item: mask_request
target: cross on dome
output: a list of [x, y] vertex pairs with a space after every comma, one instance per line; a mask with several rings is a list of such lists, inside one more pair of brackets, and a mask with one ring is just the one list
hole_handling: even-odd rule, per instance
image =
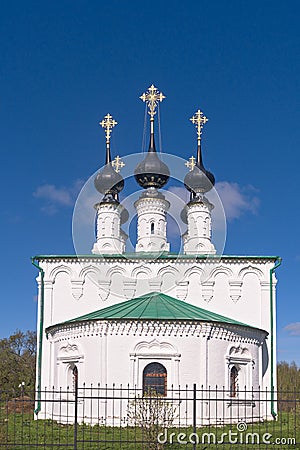
[[190, 160], [186, 162], [185, 165], [185, 166], [189, 168], [190, 171], [192, 171], [196, 165], [196, 160], [194, 156], [192, 156], [188, 159]]
[[146, 103], [149, 109], [148, 113], [150, 116], [150, 138], [148, 151], [143, 161], [139, 162], [134, 171], [136, 181], [144, 189], [152, 188], [159, 189], [163, 187], [168, 181], [170, 174], [168, 167], [158, 156], [156, 151], [154, 135], [154, 117], [156, 113], [156, 108], [159, 102], [162, 102], [165, 97], [153, 84], [140, 97], [141, 100]]
[[200, 143], [203, 125], [209, 120], [199, 108], [198, 111], [194, 114], [190, 120], [196, 127], [198, 139], [198, 143], [200, 144]]
[[106, 142], [109, 143], [112, 130], [117, 124], [117, 123], [109, 113], [108, 113], [101, 122], [98, 123], [102, 126], [101, 127], [105, 129], [106, 138]]
[[140, 97], [140, 99], [144, 102], [146, 102], [149, 109], [148, 113], [151, 117], [153, 120], [153, 118], [156, 113], [156, 108], [158, 104], [158, 102], [162, 102], [166, 97], [152, 84], [145, 93], [143, 93]]
[[122, 160], [119, 155], [118, 156], [117, 155], [113, 161], [112, 160], [112, 165], [117, 173], [119, 173], [121, 169], [121, 168], [125, 167], [125, 163]]
[[192, 196], [194, 202], [198, 201], [202, 202], [204, 194], [212, 189], [215, 183], [215, 179], [212, 173], [205, 169], [202, 158], [201, 143], [201, 139], [202, 129], [204, 125], [208, 120], [207, 118], [200, 109], [194, 114], [190, 120], [196, 127], [198, 139], [197, 154], [196, 158], [192, 156], [185, 164], [190, 170], [186, 175], [184, 179], [184, 183], [186, 188], [191, 192]]
[[[99, 171], [94, 180], [94, 184], [96, 188], [100, 193], [105, 195], [104, 196], [100, 203], [110, 203], [119, 204], [118, 195], [124, 187], [124, 181], [122, 177], [118, 172], [120, 171], [115, 169], [114, 164], [111, 159], [110, 142], [110, 138], [112, 130], [117, 124], [117, 123], [109, 113], [108, 113], [100, 123], [99, 121], [100, 126], [105, 129], [106, 139], [106, 157], [105, 166]], [[116, 168], [119, 169], [121, 165], [120, 161], [120, 157], [118, 157], [117, 161], [115, 161]]]

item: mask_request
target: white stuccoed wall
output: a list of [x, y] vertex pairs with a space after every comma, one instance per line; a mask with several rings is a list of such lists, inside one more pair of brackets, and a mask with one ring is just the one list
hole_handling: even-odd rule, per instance
[[184, 253], [189, 254], [215, 254], [216, 252], [215, 248], [211, 241], [211, 212], [213, 205], [207, 202], [197, 201], [199, 202], [191, 202], [186, 206], [187, 216], [187, 222], [188, 226], [184, 238]]
[[92, 253], [95, 254], [122, 254], [125, 250], [125, 240], [120, 227], [121, 223], [120, 217], [122, 208], [118, 203], [107, 203], [103, 202], [95, 205], [97, 212], [97, 239], [93, 246]]
[[[269, 271], [274, 265], [274, 258], [224, 257], [218, 260], [214, 259], [196, 260], [183, 258], [171, 259], [145, 259], [136, 257], [125, 259], [113, 257], [109, 258], [75, 257], [50, 257], [41, 258], [39, 263], [45, 272], [45, 289], [44, 328], [57, 324], [62, 322], [152, 291], [159, 291], [197, 306], [266, 331], [270, 334], [270, 296]], [[118, 382], [130, 382], [130, 376], [125, 375], [130, 366], [130, 353], [136, 344], [136, 340], [126, 341], [118, 336], [105, 338], [104, 353], [109, 351], [109, 367], [104, 368], [102, 363], [96, 361], [99, 355], [99, 342], [97, 338], [89, 336], [82, 338], [80, 342], [84, 356], [80, 361], [81, 365], [91, 351], [93, 355], [93, 366], [84, 368], [87, 383], [98, 363], [102, 380], [109, 383]], [[182, 356], [180, 374], [182, 382], [194, 382], [195, 355], [204, 344], [197, 339], [192, 345], [193, 338], [189, 336], [181, 341], [180, 353]], [[56, 348], [43, 336], [42, 386], [50, 386], [59, 384], [61, 380], [55, 378]], [[217, 356], [217, 362], [213, 362], [214, 353], [218, 355], [224, 343], [224, 354], [229, 342], [220, 343], [218, 338], [218, 351], [214, 352], [212, 340], [208, 344], [210, 348], [209, 373], [209, 383], [224, 384], [219, 375], [214, 379], [215, 374], [224, 373], [225, 362]], [[258, 379], [261, 387], [270, 386], [270, 362], [262, 364], [257, 364], [258, 370], [253, 380]], [[256, 345], [251, 351], [251, 357], [262, 358], [262, 348]], [[178, 339], [173, 340], [170, 334], [168, 342], [178, 348]], [[201, 370], [196, 376], [204, 384], [205, 378]], [[115, 354], [118, 367], [122, 367], [122, 373], [114, 366], [113, 360]], [[270, 354], [270, 338], [266, 340], [268, 349], [263, 354]], [[274, 348], [276, 348], [276, 330], [274, 324]], [[119, 351], [124, 342], [124, 351]], [[122, 381], [118, 380], [121, 373]], [[262, 365], [267, 366], [262, 371]]]
[[[180, 258], [174, 259], [150, 259], [88, 258], [65, 257], [50, 258], [45, 257], [39, 261], [45, 272], [45, 327], [133, 298], [154, 291], [161, 291], [171, 296], [195, 305], [245, 323], [249, 325], [269, 331], [270, 322], [269, 315], [269, 299], [270, 295], [269, 276], [269, 271], [274, 265], [274, 258], [246, 258], [223, 257], [220, 261], [213, 259], [197, 260]], [[272, 283], [275, 287], [276, 280]]]
[[[215, 396], [213, 390], [217, 384], [222, 389], [229, 390], [229, 374], [231, 365], [238, 361], [242, 368], [239, 374], [242, 392], [244, 387], [257, 389], [260, 384], [261, 348], [266, 332], [232, 325], [216, 326], [207, 323], [195, 324], [170, 323], [166, 325], [151, 320], [142, 324], [120, 323], [107, 323], [103, 321], [93, 321], [95, 322], [66, 325], [51, 329], [48, 335], [48, 345], [50, 346], [48, 374], [53, 386], [67, 388], [67, 373], [70, 361], [77, 364], [79, 376], [79, 387], [85, 383], [88, 394], [90, 385], [97, 387], [98, 383], [103, 387], [112, 385], [112, 379], [117, 389], [121, 384], [125, 390], [129, 384], [130, 389], [135, 388], [141, 393], [143, 370], [149, 362], [161, 362], [168, 372], [167, 383], [168, 390], [174, 389], [173, 398], [177, 398], [176, 390], [180, 385], [183, 390], [187, 385], [190, 389], [193, 383], [205, 389], [212, 388], [211, 399]], [[211, 411], [205, 403], [205, 408], [198, 408], [198, 418], [199, 424], [222, 415], [229, 420], [233, 410]], [[253, 409], [252, 393], [248, 392], [246, 397], [249, 401], [243, 407], [243, 414], [248, 414], [250, 418], [254, 415], [265, 414], [264, 405], [256, 402]], [[190, 420], [192, 403], [188, 402], [188, 420]], [[117, 409], [113, 415], [118, 416]], [[49, 410], [49, 416], [54, 412]], [[108, 410], [112, 407], [108, 403]], [[96, 401], [97, 411], [99, 406]]]
[[[169, 251], [170, 245], [167, 241], [167, 230], [166, 213], [169, 208], [170, 204], [164, 197], [141, 197], [133, 204], [136, 208], [138, 217], [137, 228], [137, 235], [136, 252], [154, 252]], [[153, 233], [151, 230], [151, 224], [153, 227]]]
[[[238, 358], [249, 362], [249, 372], [245, 372], [244, 385], [255, 388], [259, 387], [259, 364], [254, 362], [259, 360], [260, 347], [265, 337], [265, 333], [258, 330], [243, 329], [234, 325], [212, 327], [207, 323], [195, 326], [174, 324], [160, 327], [154, 325], [155, 331], [149, 332], [150, 321], [143, 327], [138, 326], [131, 328], [128, 324], [120, 326], [115, 324], [108, 326], [104, 322], [98, 321], [94, 323], [66, 326], [52, 330], [48, 335], [48, 340], [52, 349], [49, 367], [49, 374], [53, 385], [66, 388], [66, 382], [65, 371], [69, 360], [75, 361], [79, 368], [79, 384], [95, 385], [99, 383], [103, 386], [112, 384], [142, 388], [142, 371], [149, 362], [158, 361], [165, 365], [168, 373], [168, 388], [189, 385], [195, 382], [205, 387], [217, 385], [221, 388], [229, 389], [229, 373], [226, 369], [232, 360]], [[173, 334], [169, 330], [176, 329], [181, 331]]]

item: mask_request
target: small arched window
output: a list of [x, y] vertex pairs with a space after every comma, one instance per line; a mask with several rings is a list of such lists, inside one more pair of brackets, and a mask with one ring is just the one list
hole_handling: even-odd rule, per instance
[[143, 375], [143, 394], [149, 394], [153, 393], [165, 396], [167, 395], [167, 370], [162, 364], [158, 363], [150, 363], [144, 368]]
[[237, 370], [236, 366], [233, 366], [230, 371], [230, 395], [231, 397], [235, 397], [237, 396], [238, 388], [238, 368]]
[[68, 370], [68, 378], [67, 383], [68, 389], [72, 390], [72, 392], [75, 392], [76, 388], [77, 386], [78, 388], [78, 370], [77, 366], [73, 363], [74, 364], [70, 364]]
[[77, 389], [78, 387], [78, 369], [76, 365], [74, 365], [72, 373], [73, 377], [73, 390]]
[[151, 222], [150, 230], [151, 234], [154, 234], [154, 224], [155, 223]]

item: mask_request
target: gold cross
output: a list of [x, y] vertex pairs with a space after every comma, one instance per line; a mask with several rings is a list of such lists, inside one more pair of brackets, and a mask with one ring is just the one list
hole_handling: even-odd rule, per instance
[[122, 168], [126, 165], [125, 164], [121, 159], [119, 156], [116, 156], [114, 160], [112, 161], [112, 165], [117, 173], [119, 173], [121, 168]]
[[146, 102], [149, 109], [148, 114], [153, 118], [156, 113], [155, 109], [157, 108], [158, 102], [162, 102], [166, 97], [152, 84], [145, 93], [143, 93], [140, 97], [140, 99], [144, 102]]
[[196, 160], [194, 156], [192, 156], [188, 159], [190, 160], [186, 162], [185, 165], [187, 167], [191, 170], [189, 171], [192, 171], [196, 165]]
[[194, 115], [191, 119], [190, 117], [191, 122], [196, 126], [198, 138], [198, 143], [200, 143], [202, 131], [202, 129], [204, 125], [208, 120], [208, 119], [199, 108], [198, 110]]
[[113, 127], [117, 125], [117, 123], [112, 117], [109, 113], [108, 113], [101, 122], [98, 123], [102, 126], [101, 127], [105, 129], [106, 139], [107, 144], [110, 140], [110, 138]]

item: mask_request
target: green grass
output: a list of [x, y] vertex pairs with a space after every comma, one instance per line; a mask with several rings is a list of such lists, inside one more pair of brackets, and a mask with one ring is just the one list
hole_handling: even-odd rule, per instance
[[[0, 449], [26, 450], [40, 448], [46, 450], [54, 450], [74, 448], [74, 425], [65, 425], [49, 420], [34, 420], [32, 413], [11, 413], [4, 417], [1, 410], [0, 415]], [[246, 431], [237, 435], [238, 438], [243, 437], [243, 443], [231, 444], [220, 443], [207, 445], [207, 437], [204, 444], [201, 441], [203, 433], [215, 433], [216, 440], [220, 441], [222, 433], [237, 432], [236, 425], [203, 427], [196, 430], [200, 440], [200, 444], [195, 447], [200, 450], [209, 449], [228, 449], [241, 450], [247, 448], [252, 450], [271, 449], [300, 449], [300, 418], [292, 413], [281, 413], [277, 421], [249, 424]], [[186, 444], [178, 444], [177, 437], [180, 431], [188, 435], [192, 432], [192, 428], [176, 428], [168, 429], [168, 442], [173, 431], [176, 435], [172, 443], [156, 446], [148, 442], [147, 435], [141, 428], [127, 427], [90, 426], [81, 424], [77, 428], [77, 450], [142, 450], [181, 449], [192, 450], [194, 446], [190, 443]], [[296, 444], [272, 445], [252, 443], [245, 444], [246, 433], [257, 433], [261, 440], [264, 433], [268, 433], [272, 435], [269, 441], [274, 442], [276, 438], [296, 438]], [[224, 440], [228, 440], [228, 434]], [[157, 429], [154, 434], [156, 438]], [[233, 434], [232, 438], [237, 437]]]

